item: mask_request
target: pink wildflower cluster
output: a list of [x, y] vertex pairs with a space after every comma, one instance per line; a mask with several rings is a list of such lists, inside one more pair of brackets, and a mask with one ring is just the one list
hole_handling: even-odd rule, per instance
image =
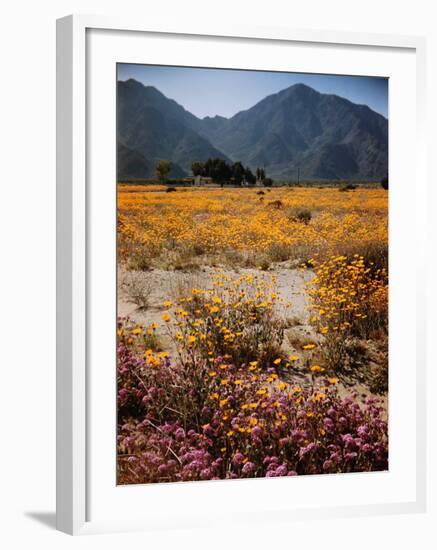
[[145, 483], [256, 477], [272, 477], [327, 473], [376, 471], [388, 469], [387, 423], [381, 403], [374, 398], [361, 403], [351, 397], [340, 397], [335, 379], [319, 377], [309, 385], [299, 385], [282, 380], [275, 368], [259, 370], [255, 361], [237, 367], [221, 356], [210, 362], [197, 358], [183, 363], [173, 361], [165, 354], [158, 354], [135, 345], [132, 339], [120, 337], [118, 349], [118, 483]]

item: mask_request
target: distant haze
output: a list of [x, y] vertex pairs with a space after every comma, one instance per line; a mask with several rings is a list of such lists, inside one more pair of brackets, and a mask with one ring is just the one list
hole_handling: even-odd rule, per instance
[[388, 117], [388, 79], [384, 78], [363, 76], [350, 76], [240, 70], [175, 67], [130, 64], [118, 64], [118, 80], [124, 81], [132, 78], [147, 86], [154, 86], [169, 98], [174, 100], [190, 112], [200, 118], [218, 115], [229, 118], [240, 111], [248, 109], [267, 96], [276, 93], [297, 83], [303, 83], [322, 93], [339, 95], [357, 104], [364, 104], [383, 116]]

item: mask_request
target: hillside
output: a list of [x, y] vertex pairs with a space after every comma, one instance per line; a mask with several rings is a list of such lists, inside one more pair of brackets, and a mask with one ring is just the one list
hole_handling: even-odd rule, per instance
[[[238, 113], [229, 119], [219, 116], [200, 119], [153, 87], [143, 85], [131, 79], [125, 82], [118, 82], [118, 109], [119, 177], [128, 177], [128, 167], [134, 164], [140, 174], [142, 161], [144, 172], [143, 177], [152, 175], [157, 159], [166, 158], [172, 162], [173, 176], [189, 173], [193, 161], [206, 161], [209, 157], [220, 157], [230, 161], [239, 161], [254, 170], [258, 167], [265, 167], [267, 174], [276, 179], [295, 180], [299, 168], [301, 179], [355, 179], [374, 180], [383, 178], [388, 172], [388, 120], [364, 105], [358, 105], [336, 95], [322, 94], [303, 84], [297, 84], [265, 98], [249, 109]], [[133, 156], [133, 152], [138, 153], [143, 161]]]

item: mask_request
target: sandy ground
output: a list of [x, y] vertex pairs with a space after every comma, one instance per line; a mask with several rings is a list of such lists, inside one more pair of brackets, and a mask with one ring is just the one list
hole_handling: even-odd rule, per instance
[[[128, 272], [120, 271], [119, 276], [118, 303], [118, 316], [127, 316], [134, 321], [148, 325], [156, 322], [160, 327], [157, 332], [163, 342], [167, 344], [165, 331], [163, 330], [161, 318], [164, 311], [163, 302], [167, 300], [174, 300], [181, 289], [187, 288], [189, 296], [191, 287], [206, 288], [210, 285], [211, 276], [216, 270], [207, 266], [197, 271], [188, 273], [156, 269], [146, 272]], [[317, 337], [309, 323], [308, 300], [305, 290], [305, 285], [312, 279], [313, 275], [310, 271], [303, 272], [298, 269], [289, 269], [285, 267], [277, 267], [273, 270], [268, 272], [267, 275], [275, 275], [277, 279], [277, 291], [289, 307], [278, 305], [278, 314], [293, 325], [292, 330], [297, 333], [316, 339]], [[139, 308], [129, 297], [126, 286], [133, 277], [144, 281], [149, 293], [148, 308]], [[258, 269], [241, 269], [237, 271], [226, 269], [219, 269], [233, 277], [237, 277], [243, 274], [260, 274]], [[288, 346], [288, 338], [285, 338], [286, 351], [291, 351], [292, 347]]]
[[[185, 289], [189, 295], [192, 287], [207, 288], [210, 284], [211, 276], [216, 269], [209, 267], [204, 267], [199, 270], [192, 272], [169, 271], [157, 269], [146, 272], [119, 272], [118, 305], [118, 315], [122, 317], [128, 316], [132, 320], [147, 326], [153, 323], [158, 325], [157, 333], [163, 348], [171, 353], [174, 352], [174, 344], [168, 337], [161, 318], [164, 311], [163, 301], [174, 300]], [[306, 285], [314, 276], [310, 270], [303, 271], [299, 269], [290, 268], [285, 264], [278, 264], [268, 274], [277, 276], [277, 290], [284, 300], [285, 305], [278, 305], [278, 313], [287, 323], [283, 345], [283, 352], [300, 355], [300, 351], [297, 342], [318, 342], [320, 338], [309, 323], [308, 298], [306, 290]], [[148, 306], [140, 309], [129, 297], [126, 284], [133, 278], [138, 280], [146, 287], [148, 294]], [[355, 390], [363, 400], [372, 394], [364, 381], [357, 379], [352, 382], [345, 380], [338, 385], [340, 393], [347, 394]], [[306, 369], [297, 369], [286, 378], [302, 384], [310, 383], [310, 378]], [[236, 277], [245, 273], [260, 273], [259, 269], [241, 269], [237, 270], [219, 269], [230, 275]], [[387, 406], [387, 397], [382, 398]]]

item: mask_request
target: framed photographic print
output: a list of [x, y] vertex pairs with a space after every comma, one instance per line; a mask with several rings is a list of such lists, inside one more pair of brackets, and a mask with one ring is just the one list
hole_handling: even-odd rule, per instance
[[424, 309], [419, 281], [424, 269], [420, 217], [425, 185], [421, 140], [424, 43], [420, 38], [263, 29], [175, 29], [102, 18], [71, 16], [58, 21], [58, 214], [57, 499], [58, 529], [73, 534], [119, 529], [211, 525], [231, 515], [234, 521], [424, 510], [425, 500]]

